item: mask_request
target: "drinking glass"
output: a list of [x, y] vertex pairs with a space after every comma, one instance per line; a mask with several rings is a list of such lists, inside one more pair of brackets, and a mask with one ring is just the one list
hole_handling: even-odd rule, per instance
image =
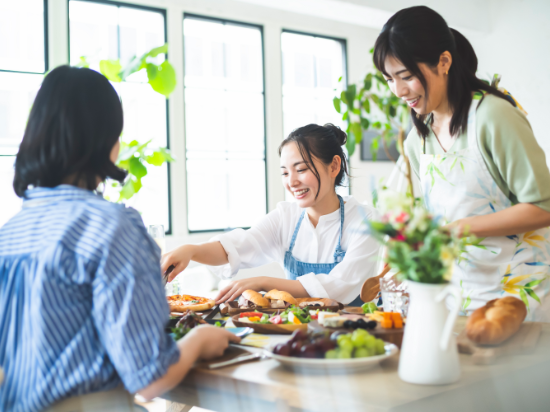
[[407, 315], [409, 300], [409, 296], [405, 284], [399, 281], [393, 276], [390, 277], [384, 277], [380, 279], [380, 288], [384, 312], [400, 312], [405, 318]]
[[162, 225], [150, 225], [148, 229], [148, 231], [149, 235], [153, 238], [161, 249], [161, 255], [165, 253], [166, 246], [165, 241], [165, 233], [164, 226]]

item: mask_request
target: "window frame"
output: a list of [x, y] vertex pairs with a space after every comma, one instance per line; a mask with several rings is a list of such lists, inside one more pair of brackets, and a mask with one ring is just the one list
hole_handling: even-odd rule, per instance
[[186, 182], [185, 186], [186, 190], [185, 198], [186, 202], [186, 220], [187, 232], [189, 235], [194, 234], [221, 232], [228, 232], [237, 228], [246, 229], [250, 229], [250, 226], [246, 227], [233, 227], [212, 229], [196, 230], [189, 229], [189, 196], [188, 189], [187, 158], [187, 141], [186, 137], [187, 133], [186, 124], [187, 126], [185, 111], [186, 113], [185, 92], [186, 94], [185, 78], [186, 74], [185, 69], [185, 45], [184, 28], [186, 18], [190, 18], [212, 22], [218, 22], [224, 24], [229, 24], [259, 29], [261, 37], [262, 79], [263, 113], [263, 120], [264, 165], [265, 197], [265, 213], [269, 213], [268, 194], [268, 173], [267, 132], [266, 89], [265, 45], [264, 27], [260, 24], [248, 23], [230, 19], [209, 16], [193, 13], [184, 12], [182, 20], [182, 31], [181, 35], [183, 40], [182, 44], [183, 50], [183, 103], [184, 135], [185, 142], [184, 147], [184, 155], [185, 178]]
[[[76, 1], [102, 4], [114, 6], [130, 8], [158, 13], [162, 15], [164, 22], [164, 43], [168, 43], [167, 12], [166, 8], [160, 8], [111, 0], [67, 0], [67, 48], [68, 64], [70, 64], [71, 59], [70, 50], [71, 33], [70, 26], [70, 1]], [[168, 227], [165, 231], [165, 235], [172, 235], [174, 231], [173, 229], [172, 206], [171, 179], [171, 170], [170, 163], [166, 163], [167, 169], [168, 217]], [[166, 122], [166, 148], [170, 150], [170, 121], [169, 98], [165, 98]], [[117, 24], [117, 46], [119, 58], [120, 58], [120, 26]], [[166, 56], [167, 61], [169, 56], [167, 51]]]
[[36, 72], [20, 71], [12, 70], [0, 69], [0, 73], [8, 73], [31, 74], [46, 74], [49, 70], [49, 43], [48, 34], [49, 30], [48, 23], [48, 0], [43, 0], [43, 4], [44, 32], [44, 72]]

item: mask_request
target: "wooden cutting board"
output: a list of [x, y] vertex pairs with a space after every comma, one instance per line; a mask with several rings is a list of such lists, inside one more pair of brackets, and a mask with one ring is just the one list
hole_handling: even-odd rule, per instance
[[468, 339], [466, 335], [466, 328], [457, 336], [457, 344], [460, 353], [472, 355], [474, 364], [483, 365], [493, 364], [498, 357], [506, 355], [513, 355], [529, 353], [535, 349], [542, 330], [542, 324], [537, 322], [524, 322], [518, 331], [514, 335], [504, 342], [498, 345], [484, 346], [477, 345]]

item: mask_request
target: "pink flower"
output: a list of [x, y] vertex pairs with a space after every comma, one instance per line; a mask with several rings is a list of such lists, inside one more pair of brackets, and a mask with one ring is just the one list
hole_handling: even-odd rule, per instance
[[406, 238], [402, 233], [398, 233], [398, 235], [394, 237], [394, 240], [399, 241], [405, 241], [406, 239]]
[[409, 217], [407, 213], [403, 212], [401, 212], [395, 219], [396, 222], [402, 223], [406, 221]]

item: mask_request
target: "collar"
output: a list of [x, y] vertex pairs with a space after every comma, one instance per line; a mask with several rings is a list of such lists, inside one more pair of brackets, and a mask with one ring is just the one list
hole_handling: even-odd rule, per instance
[[23, 207], [29, 207], [39, 203], [41, 204], [46, 202], [85, 199], [96, 198], [102, 198], [101, 194], [74, 186], [63, 184], [52, 188], [40, 187], [26, 190], [23, 199]]

